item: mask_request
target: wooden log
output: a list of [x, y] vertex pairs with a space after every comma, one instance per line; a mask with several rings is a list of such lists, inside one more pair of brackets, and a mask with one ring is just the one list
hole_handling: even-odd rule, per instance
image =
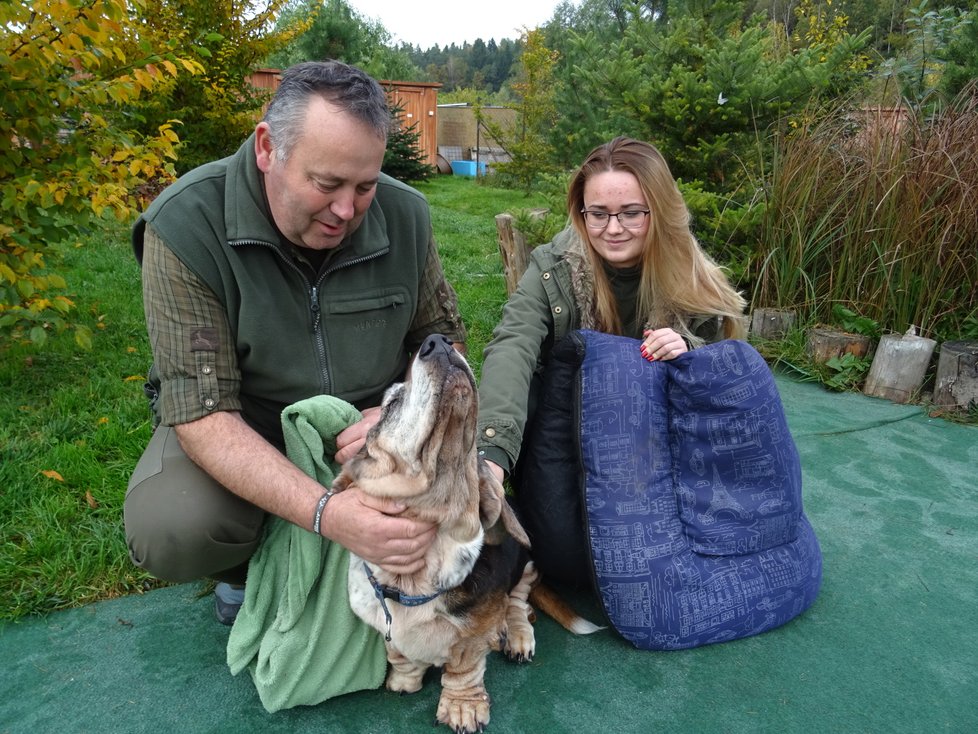
[[806, 352], [814, 362], [823, 364], [834, 357], [841, 357], [848, 353], [860, 358], [865, 357], [868, 353], [872, 342], [869, 337], [826, 327], [818, 327], [809, 330], [806, 341]]
[[[500, 255], [502, 260], [507, 291], [508, 296], [513, 293], [528, 264], [530, 249], [523, 234], [515, 225], [515, 219], [511, 214], [503, 213], [495, 216]], [[541, 218], [547, 215], [547, 209], [535, 209], [530, 212], [532, 218]]]
[[978, 403], [978, 340], [945, 342], [941, 345], [937, 369], [934, 396], [934, 403], [944, 407], [967, 408], [973, 403]]
[[529, 250], [523, 235], [515, 226], [515, 218], [506, 212], [495, 216], [500, 254], [502, 260], [507, 293], [511, 296], [528, 264]]
[[885, 398], [898, 403], [908, 403], [918, 394], [923, 383], [936, 344], [934, 340], [909, 334], [901, 335], [889, 335], [881, 336], [863, 391], [866, 395]]
[[759, 339], [776, 340], [781, 339], [793, 328], [796, 318], [796, 312], [792, 310], [763, 308], [757, 308], [752, 313], [750, 328], [750, 334]]

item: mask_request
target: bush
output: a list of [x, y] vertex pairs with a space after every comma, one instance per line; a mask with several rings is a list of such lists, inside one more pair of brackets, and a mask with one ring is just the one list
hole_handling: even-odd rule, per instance
[[88, 346], [92, 332], [68, 321], [74, 303], [67, 296], [54, 293], [66, 287], [65, 279], [53, 270], [66, 244], [73, 243], [104, 215], [124, 220], [139, 206], [139, 187], [172, 177], [177, 137], [167, 121], [143, 135], [108, 118], [104, 110], [132, 104], [162, 81], [200, 68], [176, 55], [159, 54], [134, 46], [127, 52], [123, 40], [138, 35], [127, 3], [122, 0], [72, 3], [38, 0], [32, 3], [0, 3], [0, 93], [4, 100], [4, 113], [0, 121], [0, 320], [0, 332], [40, 344], [52, 333], [72, 328], [79, 345]]

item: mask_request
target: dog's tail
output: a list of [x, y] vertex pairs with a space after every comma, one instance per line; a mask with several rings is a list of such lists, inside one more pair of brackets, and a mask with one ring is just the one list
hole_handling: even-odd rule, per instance
[[606, 628], [597, 625], [581, 617], [571, 608], [569, 604], [552, 589], [544, 584], [540, 583], [535, 586], [529, 596], [529, 603], [552, 618], [566, 629], [576, 634], [590, 634]]

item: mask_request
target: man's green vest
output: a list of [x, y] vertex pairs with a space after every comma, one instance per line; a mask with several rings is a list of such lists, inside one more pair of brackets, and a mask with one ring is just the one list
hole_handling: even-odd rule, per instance
[[[378, 404], [386, 387], [403, 376], [408, 351], [416, 347], [409, 332], [416, 312], [420, 284], [428, 251], [433, 244], [429, 210], [422, 194], [382, 174], [375, 199], [362, 223], [318, 273], [300, 265], [271, 220], [255, 156], [253, 135], [234, 155], [193, 170], [163, 192], [137, 221], [133, 231], [134, 250], [141, 263], [144, 231], [149, 224], [168, 248], [213, 291], [226, 309], [242, 379], [240, 398], [246, 421], [281, 447], [280, 413], [286, 406], [316, 394], [331, 394], [361, 407]], [[194, 358], [207, 359], [206, 352]]]

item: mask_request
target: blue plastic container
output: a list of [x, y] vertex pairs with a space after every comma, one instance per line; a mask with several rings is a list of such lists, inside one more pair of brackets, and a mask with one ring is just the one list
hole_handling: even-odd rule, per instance
[[462, 176], [475, 177], [476, 173], [476, 161], [451, 161], [450, 164], [454, 175]]

